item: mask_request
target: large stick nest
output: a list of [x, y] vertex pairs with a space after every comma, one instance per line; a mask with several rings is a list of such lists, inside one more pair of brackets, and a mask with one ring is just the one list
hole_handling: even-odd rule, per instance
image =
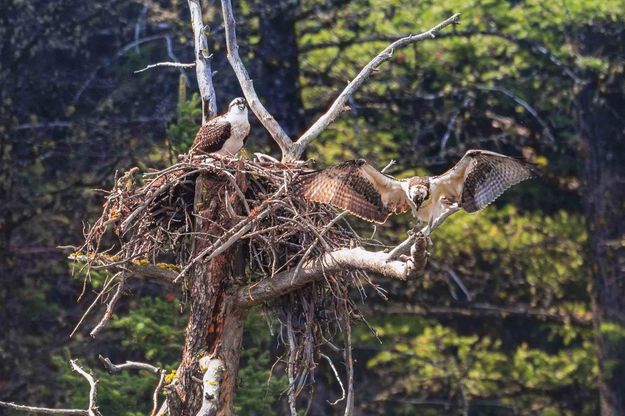
[[[130, 170], [117, 180], [114, 189], [107, 193], [101, 216], [86, 232], [86, 241], [81, 250], [90, 262], [105, 255], [122, 268], [141, 262], [160, 263], [165, 262], [179, 264], [179, 280], [187, 279], [197, 262], [206, 261], [236, 245], [245, 253], [247, 265], [243, 276], [237, 276], [232, 285], [253, 284], [285, 270], [297, 270], [306, 261], [336, 249], [361, 245], [361, 239], [339, 213], [328, 205], [310, 204], [303, 200], [297, 190], [297, 179], [311, 170], [300, 164], [286, 164], [224, 158], [202, 158], [178, 163], [164, 170], [144, 174], [139, 184], [135, 178], [137, 169]], [[292, 394], [296, 394], [307, 384], [319, 358], [319, 348], [335, 337], [338, 332], [349, 331], [349, 319], [356, 314], [349, 296], [349, 288], [354, 286], [362, 290], [363, 274], [354, 270], [326, 275], [324, 279], [275, 299], [269, 307], [281, 324], [280, 337], [289, 350], [285, 353]], [[199, 232], [194, 225], [197, 214], [193, 208], [201, 197], [198, 192], [205, 192], [219, 198], [221, 213], [201, 220], [213, 221], [210, 232]], [[212, 189], [195, 190], [199, 178], [211, 179]], [[104, 249], [111, 228], [118, 241]], [[205, 239], [204, 249], [198, 252], [192, 243], [198, 239]], [[347, 354], [350, 336], [345, 336]], [[351, 359], [346, 355], [346, 360], [351, 367]]]

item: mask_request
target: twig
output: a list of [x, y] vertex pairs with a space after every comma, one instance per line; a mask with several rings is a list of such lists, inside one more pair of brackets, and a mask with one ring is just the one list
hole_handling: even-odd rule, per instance
[[[176, 56], [173, 49], [173, 44], [172, 37], [171, 35], [167, 35], [165, 39], [167, 53], [169, 57], [172, 61], [176, 63], [180, 63], [179, 59]], [[180, 67], [179, 70], [185, 81], [186, 85], [190, 87], [190, 80], [183, 67]]]
[[75, 360], [70, 360], [70, 364], [71, 368], [85, 378], [88, 382], [90, 386], [89, 399], [89, 403], [87, 413], [90, 416], [101, 416], [101, 415], [97, 408], [97, 401], [96, 403], [97, 395], [97, 385], [98, 381], [94, 379], [92, 375], [88, 373], [77, 364]]
[[169, 62], [158, 62], [160, 63], [151, 64], [142, 69], [134, 71], [135, 74], [140, 73], [153, 68], [165, 66], [166, 67], [188, 68], [193, 67], [197, 64], [193, 63], [189, 63]]
[[324, 354], [320, 354], [321, 357], [327, 360], [327, 361], [334, 373], [336, 380], [337, 380], [342, 391], [342, 396], [333, 402], [328, 401], [328, 403], [334, 406], [346, 398], [346, 393], [343, 384], [335, 367], [329, 356], [328, 356]]
[[291, 416], [297, 416], [296, 403], [295, 369], [296, 351], [296, 347], [291, 315], [288, 311], [286, 319], [286, 325], [288, 341], [289, 355], [287, 366], [287, 371], [289, 384], [288, 393], [288, 403]]
[[0, 407], [4, 407], [13, 410], [31, 413], [32, 414], [62, 415], [88, 415], [90, 414], [88, 410], [76, 409], [59, 409], [39, 407], [15, 404], [16, 403], [0, 401]]
[[159, 409], [158, 402], [158, 396], [164, 385], [166, 374], [167, 374], [165, 370], [161, 369], [160, 372], [160, 376], [159, 381], [153, 393], [153, 408], [151, 414], [151, 416], [153, 416], [157, 415]]
[[342, 111], [348, 99], [370, 76], [383, 63], [391, 58], [395, 50], [408, 44], [414, 43], [435, 37], [438, 32], [447, 26], [459, 22], [460, 13], [457, 13], [425, 32], [417, 35], [411, 35], [397, 40], [391, 44], [381, 52], [363, 68], [355, 78], [350, 82], [333, 103], [329, 110], [318, 119], [294, 144], [287, 157], [287, 161], [299, 159], [303, 153], [308, 144], [326, 129]]
[[72, 338], [73, 336], [80, 327], [82, 323], [92, 310], [97, 304], [101, 297], [106, 293], [109, 286], [115, 279], [120, 273], [118, 272], [113, 276], [105, 282], [100, 292], [96, 296], [96, 297], [81, 317], [70, 334], [68, 338]]
[[113, 314], [116, 305], [123, 291], [125, 284], [126, 277], [122, 276], [115, 292], [107, 304], [105, 312], [102, 317], [98, 324], [94, 327], [90, 333], [91, 337], [95, 338], [100, 331], [101, 331], [111, 318]]
[[344, 323], [345, 337], [345, 347], [344, 352], [345, 360], [347, 368], [347, 383], [348, 385], [347, 398], [345, 406], [344, 416], [351, 416], [354, 411], [354, 397], [355, 393], [353, 383], [354, 385], [354, 373], [352, 355], [351, 324], [347, 318]]
[[248, 215], [250, 214], [250, 208], [246, 198], [242, 191], [238, 185], [235, 178], [233, 174], [232, 174], [226, 170], [223, 170], [222, 173], [225, 174], [228, 179], [233, 186], [237, 194], [243, 203], [244, 206]]
[[128, 361], [122, 364], [113, 364], [109, 358], [99, 355], [98, 357], [105, 367], [110, 373], [116, 373], [127, 370], [145, 370], [156, 374], [160, 374], [159, 381], [153, 393], [153, 408], [150, 416], [155, 416], [158, 411], [158, 395], [163, 387], [165, 378], [167, 374], [165, 370], [147, 363]]
[[279, 146], [282, 152], [283, 158], [288, 154], [293, 143], [286, 133], [279, 124], [263, 105], [260, 101], [254, 88], [253, 83], [239, 55], [238, 49], [239, 49], [236, 37], [236, 23], [233, 14], [231, 0], [221, 0], [226, 39], [226, 43], [228, 52], [227, 58], [235, 73], [247, 102], [249, 106], [263, 126], [264, 126]]
[[248, 217], [239, 223], [237, 231], [229, 237], [226, 241], [222, 243], [223, 238], [219, 238], [215, 243], [205, 249], [191, 260], [180, 272], [173, 281], [173, 283], [177, 283], [180, 278], [198, 261], [202, 259], [208, 255], [207, 261], [211, 260], [222, 253], [229, 248], [241, 238], [246, 232], [250, 230], [254, 222], [258, 222], [270, 212], [266, 210], [254, 217]]
[[162, 369], [147, 363], [136, 362], [132, 361], [127, 361], [122, 364], [113, 364], [109, 358], [99, 355], [98, 357], [105, 367], [110, 373], [117, 373], [122, 371], [134, 369], [139, 370], [146, 370], [153, 373], [159, 373]]
[[392, 159], [393, 160], [390, 160], [388, 164], [381, 170], [381, 173], [384, 173], [389, 169], [396, 164], [396, 160]]

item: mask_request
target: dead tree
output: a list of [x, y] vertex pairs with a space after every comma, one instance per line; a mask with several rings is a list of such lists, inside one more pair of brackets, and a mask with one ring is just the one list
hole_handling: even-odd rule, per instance
[[[107, 196], [101, 216], [87, 232], [85, 244], [71, 256], [84, 264], [85, 270], [106, 269], [114, 273], [102, 290], [110, 293], [103, 318], [91, 333], [94, 337], [110, 318], [127, 279], [140, 278], [160, 281], [179, 288], [188, 300], [189, 319], [180, 363], [173, 381], [164, 386], [163, 370], [151, 367], [161, 377], [155, 391], [154, 415], [232, 415], [244, 322], [250, 307], [263, 304], [283, 322], [286, 370], [290, 383], [288, 398], [291, 414], [296, 415], [296, 399], [320, 358], [329, 359], [318, 347], [328, 338], [337, 337], [343, 339], [346, 368], [345, 415], [352, 414], [355, 402], [351, 353], [351, 320], [360, 315], [350, 297], [350, 289], [368, 285], [370, 273], [390, 279], [406, 280], [418, 275], [426, 262], [425, 237], [415, 234], [392, 250], [373, 252], [333, 208], [306, 204], [291, 188], [307, 167], [299, 160], [308, 145], [344, 111], [348, 98], [400, 47], [434, 37], [442, 29], [459, 21], [459, 14], [454, 15], [422, 34], [406, 36], [392, 43], [369, 62], [342, 91], [328, 110], [296, 140], [291, 139], [259, 100], [250, 77], [239, 55], [231, 0], [221, 0], [229, 60], [250, 108], [280, 148], [282, 162], [223, 158], [204, 160], [186, 159], [164, 170], [143, 175], [142, 183], [135, 184], [135, 170], [126, 173]], [[215, 113], [216, 95], [212, 85], [210, 59], [199, 0], [189, 0], [196, 45], [196, 67], [205, 120]], [[120, 240], [114, 253], [102, 249], [102, 238], [112, 228]], [[148, 365], [139, 363], [116, 365], [103, 358], [108, 370], [116, 371]], [[74, 414], [96, 414], [95, 394], [88, 410], [73, 409]], [[163, 389], [167, 395], [164, 403], [158, 403], [158, 394]], [[176, 259], [170, 264], [161, 262], [164, 257]], [[87, 312], [103, 299], [98, 296]]]

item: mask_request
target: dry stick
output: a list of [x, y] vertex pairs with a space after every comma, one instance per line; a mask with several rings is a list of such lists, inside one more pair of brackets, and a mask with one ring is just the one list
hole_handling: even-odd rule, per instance
[[215, 243], [205, 249], [188, 263], [173, 281], [173, 283], [177, 283], [180, 278], [198, 261], [209, 255], [206, 261], [209, 261], [221, 254], [239, 240], [246, 233], [250, 230], [254, 223], [265, 217], [270, 212], [268, 210], [263, 211], [255, 217], [248, 217], [237, 225], [241, 227], [225, 241], [222, 244], [223, 238], [219, 238]]
[[[293, 274], [293, 279], [295, 279], [301, 269], [302, 266], [312, 251], [317, 245], [321, 240], [323, 243], [323, 235], [337, 222], [347, 214], [347, 212], [343, 212], [337, 216], [330, 222], [328, 223], [320, 233], [317, 233], [317, 237], [313, 243], [309, 247], [304, 254], [300, 260]], [[312, 229], [316, 233], [313, 225]]]
[[228, 179], [233, 186], [240, 199], [241, 199], [248, 215], [250, 214], [250, 208], [246, 198], [242, 191], [236, 182], [236, 180], [233, 174], [224, 169], [221, 173], [225, 174]]
[[354, 397], [354, 372], [352, 356], [352, 348], [351, 329], [350, 322], [346, 320], [345, 325], [346, 342], [345, 345], [345, 359], [347, 367], [347, 371], [348, 381], [347, 379], [348, 388], [346, 404], [344, 414], [344, 416], [348, 416], [353, 415], [355, 398]]
[[188, 68], [193, 67], [197, 64], [193, 63], [189, 63], [169, 62], [159, 62], [157, 63], [148, 65], [145, 67], [139, 70], [135, 70], [134, 72], [135, 74], [139, 73], [158, 67], [165, 67]]
[[126, 370], [136, 369], [139, 370], [145, 370], [149, 371], [153, 373], [159, 373], [162, 369], [147, 363], [136, 362], [132, 361], [127, 361], [122, 364], [113, 364], [109, 358], [99, 355], [98, 357], [105, 367], [110, 373], [117, 373]]
[[71, 333], [70, 332], [69, 338], [72, 338], [83, 322], [88, 315], [95, 306], [99, 300], [106, 292], [109, 286], [115, 279], [121, 273], [117, 272], [113, 277], [106, 281], [101, 291], [99, 292], [94, 300], [87, 309], [82, 316], [79, 321], [75, 326]]
[[13, 410], [25, 412], [32, 414], [59, 415], [89, 415], [89, 411], [80, 409], [58, 409], [38, 407], [29, 406], [25, 405], [21, 405], [9, 402], [0, 401], [0, 407], [4, 407]]
[[335, 367], [329, 356], [326, 355], [322, 353], [321, 352], [320, 356], [327, 360], [327, 361], [334, 373], [336, 380], [337, 380], [342, 391], [342, 396], [338, 399], [333, 402], [327, 401], [330, 404], [334, 406], [335, 405], [345, 399], [346, 395], [346, 393], [343, 384]]
[[286, 133], [279, 124], [263, 105], [260, 101], [254, 88], [253, 83], [239, 55], [236, 37], [236, 23], [233, 14], [231, 0], [221, 0], [227, 48], [228, 53], [227, 58], [235, 73], [245, 97], [249, 106], [263, 126], [264, 126], [279, 146], [284, 157], [288, 154], [293, 143]]
[[209, 119], [217, 114], [216, 94], [214, 88], [212, 80], [211, 57], [208, 47], [208, 40], [205, 31], [205, 27], [202, 19], [201, 0], [189, 0], [187, 1], [191, 16], [191, 22], [193, 27], [196, 64], [196, 72], [198, 85], [202, 99], [202, 114], [203, 112], [202, 124], [205, 124]]
[[286, 161], [296, 160], [300, 158], [308, 144], [326, 129], [342, 111], [348, 99], [369, 77], [380, 65], [391, 58], [395, 49], [430, 38], [434, 38], [437, 32], [450, 25], [459, 22], [460, 13], [457, 13], [425, 32], [417, 35], [411, 35], [397, 40], [391, 44], [380, 53], [364, 67], [356, 77], [350, 82], [333, 103], [329, 110], [324, 114], [292, 145]]
[[98, 323], [93, 329], [90, 333], [91, 337], [95, 338], [100, 331], [101, 331], [111, 318], [113, 314], [115, 306], [122, 294], [125, 284], [126, 277], [123, 276], [118, 284], [117, 289], [108, 303], [104, 314], [101, 319]]
[[165, 378], [167, 373], [166, 372], [166, 371], [161, 369], [160, 372], [160, 376], [159, 381], [153, 393], [153, 408], [151, 412], [151, 416], [155, 416], [158, 412], [159, 408], [158, 403], [158, 396], [164, 385]]
[[288, 397], [289, 411], [290, 409], [291, 416], [297, 416], [295, 389], [295, 368], [294, 370], [296, 356], [295, 343], [295, 339], [290, 311], [287, 314], [286, 321], [289, 350], [289, 357], [287, 363], [287, 371], [289, 384]]
[[390, 160], [388, 164], [381, 170], [381, 173], [384, 173], [389, 169], [396, 164], [396, 160], [392, 159], [393, 160]]
[[[220, 237], [215, 243], [205, 249], [188, 263], [173, 281], [175, 283], [189, 270], [192, 265], [210, 253], [211, 253], [206, 261], [210, 261], [218, 255], [222, 253], [235, 243], [257, 222], [264, 218], [270, 211], [269, 209], [265, 209], [254, 217], [250, 216], [238, 223], [236, 227], [240, 227], [227, 241], [222, 244], [221, 243], [224, 236]], [[273, 195], [272, 199], [281, 195], [286, 190], [286, 186], [282, 185]], [[269, 199], [261, 204], [258, 209], [262, 208], [270, 203], [271, 199]]]
[[[125, 233], [130, 223], [144, 211], [145, 211], [156, 198], [171, 187], [171, 183], [167, 181], [162, 185], [145, 201], [137, 208], [122, 222], [121, 226], [121, 230]], [[198, 173], [195, 171], [185, 173], [176, 179], [180, 181], [193, 174]], [[159, 178], [159, 175], [155, 180]]]
[[109, 358], [99, 355], [98, 357], [105, 367], [110, 373], [117, 373], [122, 371], [135, 369], [140, 370], [144, 370], [160, 375], [159, 381], [153, 393], [153, 408], [151, 414], [153, 416], [158, 412], [158, 395], [164, 384], [166, 373], [164, 369], [145, 363], [131, 361], [127, 361], [122, 364], [113, 364]]
[[88, 382], [90, 386], [89, 401], [87, 412], [88, 416], [101, 416], [100, 412], [98, 411], [96, 403], [97, 395], [97, 385], [98, 381], [94, 379], [92, 375], [88, 373], [77, 364], [75, 360], [70, 360], [70, 365], [72, 369], [84, 377]]

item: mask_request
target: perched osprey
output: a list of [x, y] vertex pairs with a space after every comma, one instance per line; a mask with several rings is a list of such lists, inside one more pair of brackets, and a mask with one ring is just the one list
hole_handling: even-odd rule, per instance
[[446, 217], [462, 209], [468, 212], [475, 212], [487, 206], [513, 185], [533, 177], [535, 173], [533, 166], [520, 160], [489, 151], [469, 150], [455, 166], [440, 176], [423, 177], [417, 176], [411, 178], [400, 180], [380, 172], [362, 160], [349, 161], [322, 170], [304, 174], [296, 185], [306, 200], [330, 204], [371, 222], [384, 223], [390, 214], [398, 214], [411, 210], [414, 217], [428, 225], [426, 232], [430, 232], [444, 221]]
[[233, 156], [242, 148], [249, 133], [250, 129], [246, 100], [240, 97], [233, 100], [230, 104], [226, 113], [211, 119], [198, 130], [189, 154], [216, 154], [222, 156]]

